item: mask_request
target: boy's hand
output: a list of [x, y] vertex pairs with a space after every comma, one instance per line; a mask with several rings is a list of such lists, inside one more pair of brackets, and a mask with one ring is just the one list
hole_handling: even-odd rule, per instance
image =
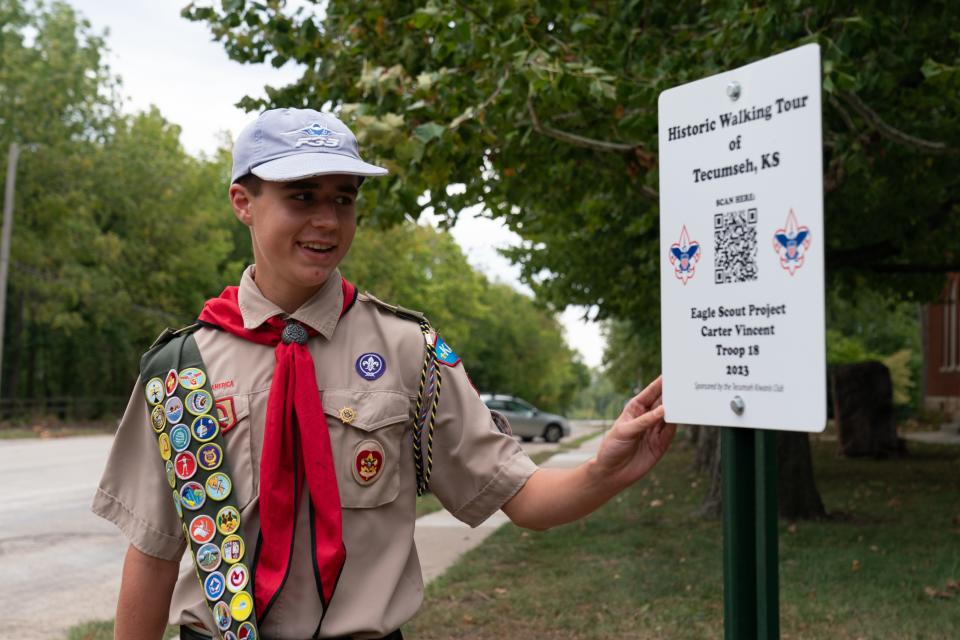
[[662, 404], [662, 376], [655, 380], [626, 404], [620, 416], [606, 435], [596, 458], [594, 469], [606, 482], [611, 482], [622, 488], [631, 484], [647, 473], [665, 453], [674, 436], [675, 426], [664, 423], [664, 410]]

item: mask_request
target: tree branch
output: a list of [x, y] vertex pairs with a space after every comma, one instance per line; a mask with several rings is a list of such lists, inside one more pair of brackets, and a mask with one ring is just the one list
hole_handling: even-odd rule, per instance
[[906, 133], [884, 122], [880, 116], [857, 96], [851, 92], [841, 92], [840, 97], [870, 125], [873, 129], [892, 142], [928, 153], [942, 154], [947, 153], [956, 153], [956, 150], [950, 147], [945, 143], [937, 141], [929, 141]]
[[505, 72], [499, 81], [495, 89], [487, 99], [477, 107], [469, 107], [460, 115], [451, 122], [447, 127], [451, 130], [455, 130], [465, 121], [475, 118], [494, 102], [502, 91], [510, 75], [510, 67], [508, 66]]
[[532, 96], [528, 96], [527, 105], [534, 130], [541, 134], [572, 145], [603, 152], [628, 153], [634, 153], [638, 149], [642, 149], [642, 145], [638, 144], [611, 142], [598, 140], [559, 130], [542, 124], [539, 119], [533, 105]]

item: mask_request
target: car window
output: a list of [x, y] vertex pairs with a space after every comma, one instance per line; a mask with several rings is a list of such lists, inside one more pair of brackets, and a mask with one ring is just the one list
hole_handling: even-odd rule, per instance
[[532, 410], [529, 406], [524, 403], [517, 401], [509, 401], [508, 404], [509, 410], [520, 413], [528, 412]]
[[501, 400], [488, 400], [485, 404], [489, 409], [496, 410], [502, 410], [506, 409], [506, 403]]

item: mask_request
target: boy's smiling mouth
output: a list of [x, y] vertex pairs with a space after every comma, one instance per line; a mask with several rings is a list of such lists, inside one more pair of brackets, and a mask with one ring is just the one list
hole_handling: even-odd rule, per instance
[[316, 242], [297, 242], [296, 245], [313, 253], [325, 254], [330, 253], [336, 249], [336, 245]]

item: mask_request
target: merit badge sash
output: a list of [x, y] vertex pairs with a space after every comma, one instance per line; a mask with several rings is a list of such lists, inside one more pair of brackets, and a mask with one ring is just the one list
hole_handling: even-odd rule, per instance
[[151, 349], [141, 360], [141, 378], [150, 415], [150, 426], [156, 434], [159, 453], [164, 463], [165, 475], [176, 510], [182, 521], [183, 532], [208, 606], [212, 613], [217, 635], [224, 640], [256, 640], [259, 636], [252, 593], [250, 550], [243, 537], [240, 513], [232, 491], [233, 483], [210, 383], [192, 332], [195, 326], [175, 333], [173, 338]]

